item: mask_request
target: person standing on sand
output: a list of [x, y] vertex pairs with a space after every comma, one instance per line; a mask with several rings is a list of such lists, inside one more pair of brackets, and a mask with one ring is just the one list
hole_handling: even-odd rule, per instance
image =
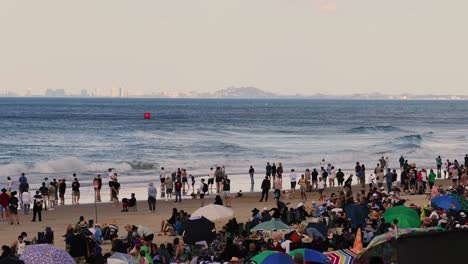
[[225, 174], [224, 177], [222, 184], [223, 188], [223, 193], [222, 191], [223, 197], [225, 202], [224, 203], [226, 207], [231, 207], [230, 189], [230, 179], [229, 179], [227, 174]]
[[391, 169], [389, 168], [387, 168], [387, 173], [385, 174], [385, 178], [387, 186], [387, 191], [389, 194], [392, 190], [393, 174], [391, 173]]
[[77, 178], [75, 177], [73, 182], [72, 185], [72, 204], [79, 204], [80, 194], [80, 184]]
[[[108, 184], [110, 192], [109, 191], [110, 197], [110, 201], [113, 201], [112, 194], [112, 187], [114, 174], [112, 168], [109, 168], [108, 171], [108, 175], [109, 179], [108, 180]], [[74, 174], [74, 177], [76, 177], [76, 174]]]
[[283, 167], [281, 161], [278, 165], [276, 172], [277, 172], [276, 174], [282, 177], [283, 171]]
[[149, 212], [155, 212], [156, 205], [157, 189], [152, 185], [154, 185], [153, 182], [151, 182], [149, 183], [148, 192], [148, 198]]
[[249, 172], [250, 177], [251, 185], [254, 185], [254, 175], [255, 171], [252, 165], [250, 165]]
[[311, 186], [312, 190], [317, 190], [318, 178], [318, 174], [319, 174], [317, 170], [317, 169], [314, 168], [311, 174], [312, 181], [312, 185]]
[[172, 199], [173, 182], [171, 176], [167, 174], [165, 182], [166, 192], [166, 201], [170, 200], [168, 199]]
[[66, 190], [66, 183], [65, 179], [63, 179], [59, 181], [59, 191], [60, 203], [61, 205], [65, 205], [65, 198], [64, 198]]
[[10, 196], [5, 188], [4, 187], [1, 191], [0, 198], [0, 220], [5, 220], [9, 219], [9, 214], [8, 205], [10, 197]]
[[201, 183], [198, 191], [200, 196], [201, 203], [201, 207], [205, 206], [204, 205], [204, 198], [205, 194], [208, 192], [208, 184], [205, 183], [205, 179], [202, 178], [201, 181]]
[[175, 202], [173, 203], [181, 203], [181, 195], [182, 187], [182, 183], [180, 179], [181, 178], [177, 178], [177, 179], [174, 185], [175, 195]]
[[266, 169], [266, 176], [271, 177], [272, 169], [272, 167], [269, 162], [267, 162]]
[[96, 199], [97, 202], [101, 202], [101, 196], [100, 192], [102, 187], [102, 179], [100, 174], [96, 174], [98, 175], [94, 178], [93, 183], [95, 189]]
[[44, 204], [44, 210], [47, 210], [48, 198], [48, 187], [47, 189], [46, 184], [47, 183], [43, 182], [41, 187], [39, 188], [39, 192], [40, 191], [43, 198]]
[[302, 201], [307, 201], [306, 192], [306, 181], [305, 176], [306, 175], [302, 174], [301, 177], [298, 182], [299, 188], [300, 188], [301, 196]]
[[21, 204], [22, 202], [22, 192], [24, 192], [24, 190], [29, 189], [29, 186], [28, 181], [25, 175], [25, 173], [22, 173], [19, 179], [19, 199]]
[[19, 202], [19, 201], [17, 197], [16, 196], [17, 192], [16, 191], [12, 191], [14, 192], [10, 193], [9, 204], [8, 204], [10, 215], [10, 224], [13, 225], [14, 223], [15, 218], [16, 220], [17, 225], [21, 224], [19, 222], [18, 212]]
[[274, 183], [277, 173], [277, 168], [275, 163], [273, 163], [271, 167], [271, 174], [273, 178], [274, 179], [272, 179]]
[[210, 188], [210, 192], [212, 195], [213, 191], [212, 190], [214, 182], [215, 174], [212, 167], [211, 167], [209, 172], [208, 175], [208, 184]]
[[440, 156], [439, 155], [436, 159], [437, 173], [437, 177], [440, 178], [441, 178], [442, 162], [442, 160]]
[[23, 206], [24, 214], [27, 215], [29, 214], [30, 207], [31, 201], [31, 195], [27, 189], [24, 193], [23, 191]]
[[403, 155], [399, 158], [400, 171], [401, 173], [404, 169], [405, 157], [404, 159]]
[[263, 180], [261, 185], [262, 193], [261, 200], [260, 198], [259, 202], [263, 202], [264, 197], [265, 198], [265, 202], [269, 201], [268, 200], [268, 194], [270, 187], [271, 189], [271, 184], [269, 179], [268, 176], [265, 176], [264, 180]]
[[221, 185], [224, 177], [224, 173], [222, 171], [220, 167], [217, 167], [215, 173], [215, 177], [217, 190], [217, 194], [220, 194], [221, 189]]
[[43, 199], [39, 191], [36, 191], [33, 202], [33, 217], [32, 222], [35, 222], [36, 220], [36, 216], [38, 216], [38, 219], [40, 223], [42, 220], [42, 215]]
[[342, 168], [339, 168], [337, 174], [336, 172], [337, 183], [338, 181], [338, 186], [343, 186], [344, 180], [344, 174], [341, 169]]
[[160, 181], [161, 185], [160, 188], [161, 194], [161, 198], [165, 198], [166, 196], [166, 192], [165, 194], [166, 188], [165, 183], [167, 175], [166, 174], [164, 167], [161, 167], [160, 174]]
[[117, 179], [117, 177], [115, 177], [113, 181], [112, 188], [111, 192], [113, 200], [113, 206], [111, 207], [117, 207], [119, 204], [118, 193], [119, 195], [121, 185], [120, 184]]
[[290, 186], [292, 194], [296, 193], [295, 192], [296, 182], [297, 176], [294, 169], [291, 169], [291, 171], [289, 175], [290, 179]]

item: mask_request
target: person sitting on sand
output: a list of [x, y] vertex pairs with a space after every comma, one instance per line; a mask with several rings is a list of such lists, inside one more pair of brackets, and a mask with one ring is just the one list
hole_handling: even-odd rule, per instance
[[136, 205], [136, 202], [135, 193], [132, 193], [131, 196], [131, 198], [123, 198], [122, 201], [122, 208], [123, 206], [122, 212], [128, 212], [128, 208]]
[[162, 220], [161, 224], [161, 228], [160, 232], [167, 232], [169, 228], [169, 227], [173, 227], [175, 224], [177, 217], [179, 217], [180, 214], [179, 213], [177, 210], [177, 208], [173, 208], [172, 210], [172, 214], [170, 218], [166, 220]]

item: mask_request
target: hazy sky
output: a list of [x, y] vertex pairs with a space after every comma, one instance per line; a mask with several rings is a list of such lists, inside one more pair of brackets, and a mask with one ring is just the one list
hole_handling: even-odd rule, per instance
[[313, 94], [318, 92], [332, 94], [345, 94], [358, 92], [468, 94], [468, 1], [462, 0], [224, 0], [147, 1], [139, 0], [22, 1], [0, 0], [0, 90], [41, 92], [47, 88], [62, 88], [73, 90], [118, 87], [124, 87], [132, 91], [212, 91], [231, 86], [253, 86], [273, 92], [288, 94], [294, 93]]

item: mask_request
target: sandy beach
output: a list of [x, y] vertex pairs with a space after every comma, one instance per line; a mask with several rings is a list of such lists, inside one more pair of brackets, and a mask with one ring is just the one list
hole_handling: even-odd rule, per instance
[[[24, 215], [22, 211], [19, 213], [20, 217], [20, 225], [9, 225], [6, 221], [0, 222], [1, 244], [9, 245], [13, 243], [19, 234], [24, 231], [31, 240], [38, 232], [43, 231], [46, 227], [50, 227], [54, 230], [55, 238], [55, 245], [60, 248], [65, 248], [65, 243], [62, 235], [65, 234], [66, 227], [70, 224], [76, 224], [80, 216], [84, 216], [86, 220], [95, 219], [95, 208], [94, 204], [81, 204], [77, 205], [70, 205], [60, 206], [53, 210], [42, 211], [42, 222], [31, 222], [32, 218], [32, 210], [29, 215]], [[122, 207], [112, 207], [111, 203], [105, 202], [97, 204], [98, 220], [99, 224], [115, 222], [119, 227], [119, 235], [123, 234], [123, 227], [128, 224], [143, 225], [150, 227], [155, 233], [155, 243], [172, 242], [174, 236], [159, 236], [160, 225], [161, 221], [170, 217], [171, 211], [174, 207], [191, 213], [200, 207], [201, 203], [198, 199], [186, 199], [180, 204], [174, 204], [173, 200], [169, 201], [161, 200], [157, 200], [156, 213], [152, 213], [148, 212], [148, 206], [146, 201], [142, 200], [138, 201], [138, 211], [134, 212], [121, 212]], [[271, 196], [271, 191], [268, 202], [259, 202], [260, 193], [255, 192], [251, 193], [244, 193], [243, 197], [232, 199], [232, 208], [235, 212], [235, 216], [238, 222], [244, 222], [249, 220], [251, 216], [251, 210], [256, 207], [260, 210], [265, 207], [271, 208], [275, 206], [275, 201]], [[406, 205], [413, 203], [419, 206], [426, 205], [428, 201], [425, 195], [402, 196], [402, 198], [407, 199]], [[312, 201], [318, 201], [319, 196], [317, 192], [307, 193], [307, 200], [306, 205], [310, 205]], [[299, 191], [294, 197], [284, 201], [292, 206], [301, 202]], [[210, 195], [205, 198], [205, 205], [214, 202], [214, 196]], [[221, 221], [216, 223], [218, 231], [227, 221]], [[110, 250], [110, 243], [103, 245], [104, 252]], [[336, 187], [335, 189], [326, 189], [327, 196], [333, 192], [337, 191]], [[438, 184], [448, 185], [448, 181], [440, 180], [435, 183]], [[353, 190], [357, 191], [360, 187], [354, 186]], [[145, 196], [145, 193], [140, 193], [139, 197]], [[68, 199], [65, 203], [72, 203]]]

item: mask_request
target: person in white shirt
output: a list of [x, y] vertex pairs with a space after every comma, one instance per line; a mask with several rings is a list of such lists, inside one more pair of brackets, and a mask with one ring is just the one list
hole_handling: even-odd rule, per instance
[[325, 187], [325, 183], [323, 179], [321, 178], [323, 177], [319, 177], [318, 185], [318, 189], [320, 196], [319, 201], [325, 201], [323, 193]]
[[297, 176], [294, 169], [291, 169], [291, 171], [289, 175], [291, 184], [290, 187], [291, 185], [291, 190], [294, 195], [295, 191], [296, 183]]
[[31, 201], [31, 195], [27, 189], [24, 193], [23, 191], [23, 198], [22, 196], [23, 202], [23, 204], [24, 214], [28, 215], [29, 213]]
[[11, 177], [7, 177], [7, 187], [8, 193], [11, 193], [12, 187], [12, 182]]

